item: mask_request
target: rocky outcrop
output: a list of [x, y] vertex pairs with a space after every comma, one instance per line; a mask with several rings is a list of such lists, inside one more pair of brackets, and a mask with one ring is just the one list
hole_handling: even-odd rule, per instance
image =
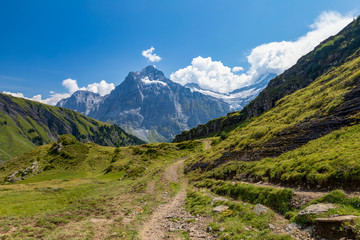
[[333, 68], [341, 65], [349, 59], [360, 55], [360, 51], [356, 52], [360, 45], [360, 17], [354, 21], [336, 35], [329, 38], [323, 42], [312, 51], [298, 60], [296, 64], [282, 74], [270, 81], [269, 85], [251, 102], [239, 113], [231, 113], [225, 118], [221, 118], [213, 120], [205, 125], [201, 125], [189, 131], [181, 133], [175, 137], [174, 142], [178, 142], [186, 140], [208, 136], [232, 127], [237, 125], [243, 122], [247, 119], [258, 116], [274, 107], [277, 101], [283, 97], [292, 93], [309, 85], [317, 78]]
[[38, 162], [36, 161], [29, 166], [23, 169], [21, 169], [18, 171], [16, 171], [9, 175], [4, 179], [4, 182], [14, 183], [15, 182], [26, 179], [29, 175], [37, 174], [41, 172], [41, 171], [39, 168]]

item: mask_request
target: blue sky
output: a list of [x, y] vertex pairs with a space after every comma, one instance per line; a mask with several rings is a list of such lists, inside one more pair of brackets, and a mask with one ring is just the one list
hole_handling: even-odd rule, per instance
[[[200, 62], [219, 61], [230, 68], [241, 66], [248, 72], [251, 67], [248, 57], [257, 46], [273, 42], [296, 41], [314, 28], [309, 27], [325, 12], [336, 11], [343, 18], [359, 14], [360, 6], [359, 0], [318, 0], [314, 1], [282, 0], [171, 0], [154, 1], [140, 0], [73, 1], [23, 0], [0, 0], [0, 91], [22, 93], [28, 98], [40, 93], [44, 99], [49, 96], [51, 91], [58, 93], [68, 93], [62, 84], [64, 79], [76, 79], [79, 88], [103, 80], [116, 86], [123, 81], [129, 71], [137, 71], [153, 63], [169, 77], [170, 74], [194, 65], [193, 59], [201, 56]], [[142, 56], [141, 52], [153, 46], [161, 61], [154, 63]], [[181, 73], [172, 76], [179, 82], [183, 81]], [[229, 87], [223, 90], [225, 92], [238, 86], [227, 83]], [[194, 78], [200, 76], [192, 72]], [[207, 86], [215, 89], [217, 85]], [[194, 70], [189, 68], [185, 71]]]

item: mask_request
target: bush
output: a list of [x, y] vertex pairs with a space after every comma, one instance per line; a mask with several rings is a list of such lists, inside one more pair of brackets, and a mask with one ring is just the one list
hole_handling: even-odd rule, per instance
[[220, 139], [223, 140], [225, 140], [228, 136], [226, 132], [224, 131], [222, 131], [220, 135]]

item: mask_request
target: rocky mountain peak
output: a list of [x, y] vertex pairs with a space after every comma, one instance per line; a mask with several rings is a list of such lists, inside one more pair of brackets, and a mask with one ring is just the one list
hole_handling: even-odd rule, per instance
[[163, 72], [155, 68], [155, 66], [151, 65], [149, 65], [139, 72], [140, 75], [144, 75], [150, 77], [156, 77], [160, 76], [165, 77]]

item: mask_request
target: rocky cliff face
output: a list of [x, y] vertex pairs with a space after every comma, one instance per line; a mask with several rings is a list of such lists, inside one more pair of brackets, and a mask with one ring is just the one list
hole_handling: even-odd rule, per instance
[[58, 102], [56, 106], [63, 107], [65, 107], [76, 111], [82, 114], [88, 115], [91, 111], [97, 111], [99, 107], [102, 102], [106, 99], [106, 96], [101, 96], [100, 94], [91, 92], [89, 91], [79, 90], [72, 94], [73, 95], [69, 98], [63, 99]]
[[233, 126], [253, 117], [258, 116], [274, 107], [277, 101], [283, 97], [307, 86], [311, 83], [318, 77], [330, 70], [343, 64], [349, 58], [356, 54], [356, 50], [360, 48], [360, 18], [357, 18], [345, 28], [336, 35], [329, 38], [323, 42], [312, 51], [298, 60], [296, 64], [282, 74], [271, 80], [268, 86], [252, 101], [240, 112], [230, 113], [224, 118], [215, 119], [206, 124], [182, 133], [177, 136], [174, 141], [177, 142], [205, 136], [221, 131], [225, 128]]
[[176, 134], [210, 120], [225, 115], [229, 110], [229, 105], [221, 100], [196, 92], [171, 81], [165, 77], [163, 73], [152, 66], [149, 66], [139, 72], [130, 72], [124, 81], [112, 91], [104, 101], [100, 105], [98, 109], [90, 112], [89, 116], [93, 117], [102, 121], [111, 122], [123, 127], [132, 133], [145, 140], [150, 141], [171, 141]]

